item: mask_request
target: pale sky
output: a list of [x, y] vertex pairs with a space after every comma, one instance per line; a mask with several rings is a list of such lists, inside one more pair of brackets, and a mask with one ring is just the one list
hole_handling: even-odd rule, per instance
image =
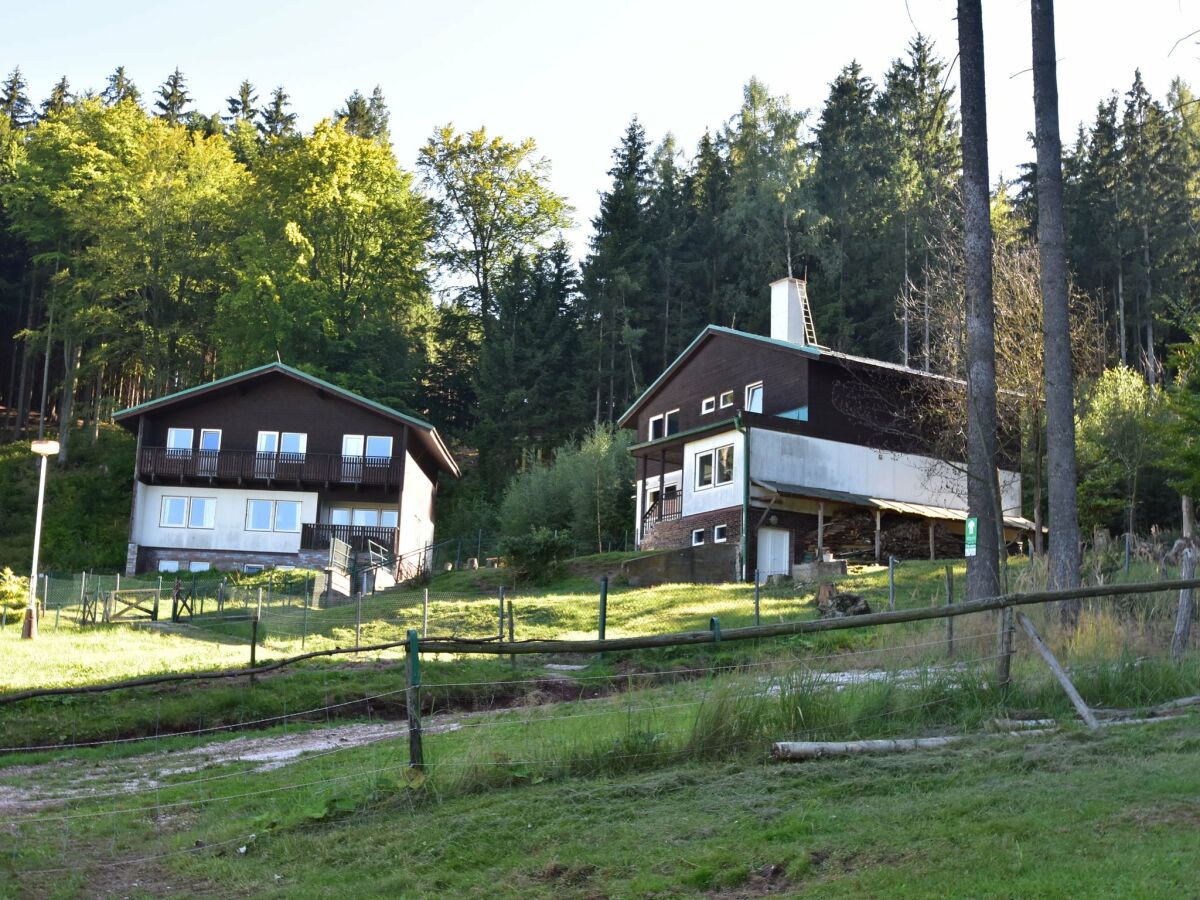
[[[132, 0], [103, 4], [78, 0], [0, 0], [0, 70], [20, 65], [38, 101], [64, 73], [74, 88], [101, 88], [108, 73], [122, 63], [147, 97], [178, 64], [201, 111], [220, 111], [243, 77], [256, 83], [263, 103], [274, 84], [285, 85], [303, 128], [330, 114], [352, 90], [381, 86], [390, 106], [393, 143], [402, 165], [410, 168], [433, 126], [452, 121], [460, 130], [480, 126], [511, 139], [532, 136], [553, 165], [553, 186], [576, 206], [578, 226], [570, 236], [580, 253], [607, 177], [611, 150], [635, 112], [655, 142], [670, 130], [689, 154], [706, 127], [716, 129], [738, 110], [743, 84], [754, 75], [816, 117], [833, 78], [852, 57], [877, 81], [918, 29], [931, 36], [945, 59], [957, 54], [954, 0], [808, 0], [668, 3], [645, 0], [483, 2], [462, 0], [441, 3], [295, 0], [285, 3], [221, 0], [176, 4]], [[1063, 142], [1112, 90], [1126, 91], [1138, 66], [1154, 96], [1161, 99], [1175, 74], [1200, 84], [1200, 36], [1171, 47], [1200, 26], [1200, 2], [1180, 0], [1060, 0], [1056, 9]], [[1026, 136], [1033, 126], [1029, 0], [984, 0], [992, 180], [1032, 157]]]

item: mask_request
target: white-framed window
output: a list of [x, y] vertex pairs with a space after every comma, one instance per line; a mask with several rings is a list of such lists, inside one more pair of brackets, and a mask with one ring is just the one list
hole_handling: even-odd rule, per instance
[[358, 434], [343, 434], [342, 451], [342, 457], [362, 457], [364, 450], [364, 446], [365, 440], [364, 435]]
[[731, 390], [722, 392], [719, 396], [719, 406], [723, 409], [732, 406], [734, 402], [734, 392]]
[[199, 451], [215, 452], [220, 450], [222, 431], [219, 429], [202, 429], [200, 432]]
[[337, 526], [349, 526], [351, 523], [352, 513], [351, 509], [347, 508], [334, 507], [329, 510], [329, 524]]
[[213, 497], [194, 497], [190, 499], [187, 528], [212, 529], [215, 523], [215, 511], [217, 500]]
[[705, 529], [701, 528], [699, 529], [693, 529], [691, 537], [691, 542], [692, 546], [697, 546], [705, 544]]
[[745, 392], [745, 403], [744, 408], [746, 412], [758, 413], [762, 413], [763, 395], [763, 384], [761, 381], [746, 386]]
[[702, 400], [701, 414], [709, 414], [715, 411], [716, 407], [716, 397], [707, 397]]
[[663, 426], [664, 416], [660, 414], [649, 419], [648, 440], [655, 440], [664, 436], [663, 431]]
[[168, 429], [167, 438], [167, 448], [169, 456], [190, 456], [193, 444], [194, 430], [190, 428], [182, 428], [174, 427]]
[[280, 436], [279, 450], [281, 454], [290, 455], [294, 457], [302, 457], [306, 454], [307, 444], [307, 433], [282, 432]]
[[365, 456], [369, 462], [381, 464], [391, 459], [393, 446], [393, 438], [389, 436], [367, 435], [365, 443]]
[[352, 510], [352, 517], [351, 524], [355, 526], [366, 527], [376, 527], [379, 523], [379, 510], [368, 508], [356, 508]]
[[263, 572], [265, 568], [265, 566], [261, 564], [251, 564], [247, 563], [242, 565], [242, 572], [245, 574], [257, 574]]
[[193, 573], [208, 572], [211, 568], [211, 563], [198, 561], [193, 561], [188, 563], [188, 571]]
[[301, 505], [300, 501], [280, 500], [275, 502], [274, 524], [273, 529], [280, 532], [297, 532], [301, 530], [300, 518], [301, 514]]
[[279, 450], [279, 432], [275, 431], [259, 431], [257, 435], [256, 446], [257, 453], [262, 454], [277, 454]]
[[723, 543], [727, 541], [727, 525], [722, 524], [714, 526], [713, 531], [713, 543]]
[[247, 499], [245, 530], [252, 531], [272, 531], [273, 501], [264, 499]]
[[664, 431], [667, 436], [675, 434], [679, 432], [679, 409], [674, 409], [665, 413], [664, 420]]
[[183, 528], [187, 526], [187, 518], [188, 498], [175, 496], [163, 496], [161, 500], [160, 515], [160, 527]]
[[733, 445], [727, 445], [696, 454], [696, 489], [699, 490], [721, 485], [730, 484], [733, 480]]
[[176, 560], [159, 560], [158, 567], [158, 571], [161, 573], [175, 573], [179, 571], [180, 563]]
[[380, 526], [386, 528], [394, 528], [398, 527], [398, 519], [399, 511], [394, 509], [389, 510], [382, 510], [380, 513]]

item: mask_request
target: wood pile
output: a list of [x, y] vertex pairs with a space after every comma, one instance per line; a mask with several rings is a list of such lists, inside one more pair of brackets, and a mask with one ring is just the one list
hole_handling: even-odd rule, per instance
[[[827, 515], [824, 531], [824, 547], [840, 557], [874, 558], [875, 514], [867, 510], [845, 510]], [[929, 520], [895, 513], [884, 513], [881, 522], [881, 560], [893, 555], [899, 559], [927, 559], [929, 555]], [[948, 533], [946, 527], [949, 523], [935, 520], [935, 553], [938, 558], [958, 557], [963, 554], [963, 539], [961, 535]], [[815, 528], [800, 535], [806, 553], [815, 553], [817, 542], [817, 532]]]

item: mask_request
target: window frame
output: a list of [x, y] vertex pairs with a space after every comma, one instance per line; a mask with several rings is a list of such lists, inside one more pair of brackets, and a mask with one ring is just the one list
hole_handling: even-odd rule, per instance
[[[668, 437], [680, 432], [679, 421], [680, 408], [675, 408], [664, 413], [664, 437]], [[672, 415], [675, 417], [674, 421], [675, 427], [673, 431], [670, 427]]]
[[715, 412], [716, 408], [716, 396], [711, 396], [703, 399], [701, 405], [701, 415], [706, 415]]
[[[281, 500], [277, 499], [272, 501], [271, 531], [282, 533], [299, 533], [302, 529], [303, 502], [296, 500]], [[293, 504], [296, 508], [296, 527], [287, 529], [278, 527], [278, 512], [280, 504]]]
[[[247, 498], [246, 503], [244, 530], [259, 533], [265, 533], [273, 531], [274, 515], [274, 501], [270, 499], [258, 498]], [[268, 504], [270, 510], [268, 516], [268, 520], [267, 527], [263, 528], [251, 527], [252, 517], [251, 512], [253, 504], [263, 503]]]
[[[160, 499], [160, 510], [159, 527], [166, 528], [180, 528], [187, 529], [189, 517], [190, 498], [186, 496], [174, 495], [162, 495]], [[183, 513], [181, 521], [177, 524], [173, 524], [169, 522], [165, 521], [166, 517], [167, 501], [176, 500], [182, 501], [183, 505]]]
[[[695, 456], [695, 490], [698, 491], [711, 489], [715, 487], [716, 467], [715, 448], [698, 452]], [[703, 461], [706, 457], [709, 461], [709, 472], [710, 478], [709, 483], [705, 484], [701, 483], [701, 477]]]
[[719, 408], [723, 409], [731, 407], [734, 405], [734, 390], [729, 390], [720, 393], [718, 398]]
[[241, 568], [243, 574], [259, 574], [266, 571], [266, 565], [262, 564], [244, 563]]
[[[222, 429], [206, 428], [201, 428], [200, 433], [199, 442], [197, 446], [197, 450], [202, 453], [220, 453], [223, 434]], [[211, 449], [203, 447], [204, 439], [206, 435], [211, 435], [215, 434], [217, 438], [217, 446]]]
[[197, 561], [193, 560], [188, 562], [188, 573], [201, 573], [211, 571], [213, 565], [208, 561]]
[[[194, 451], [195, 429], [190, 427], [168, 427], [166, 441], [167, 456], [184, 457], [190, 457]], [[182, 447], [172, 446], [172, 435], [178, 433], [186, 433], [188, 436], [187, 447]]]
[[[399, 529], [399, 509], [386, 509], [380, 511], [379, 519], [380, 523], [379, 528], [388, 528]], [[384, 525], [384, 516], [394, 517], [394, 524], [390, 525]]]
[[[389, 435], [365, 435], [363, 446], [363, 457], [370, 465], [383, 465], [390, 462], [394, 454], [394, 448], [395, 442], [393, 436]], [[385, 455], [371, 454], [367, 453], [371, 440], [381, 441], [386, 440], [388, 443], [388, 453]]]
[[[301, 458], [305, 457], [307, 452], [307, 440], [308, 434], [305, 432], [280, 432], [278, 440], [278, 452], [280, 456], [296, 457]], [[300, 437], [299, 445], [300, 449], [295, 451], [287, 451], [283, 449], [284, 445], [284, 440], [288, 437]]]
[[[217, 498], [208, 496], [194, 496], [188, 498], [186, 521], [186, 527], [189, 529], [206, 530], [211, 530], [215, 528], [215, 512], [217, 504]], [[193, 524], [193, 510], [197, 500], [207, 503], [211, 503], [211, 524], [203, 524], [197, 525]]]
[[[648, 424], [648, 430], [647, 435], [649, 441], [657, 440], [665, 436], [665, 417], [663, 413], [650, 418]], [[655, 432], [655, 425], [656, 421], [660, 426], [660, 432], [656, 437]]]
[[693, 529], [691, 535], [691, 547], [700, 546], [706, 544], [706, 529], [702, 528], [697, 529]]
[[[745, 412], [762, 413], [764, 394], [764, 381], [760, 380], [746, 385], [744, 393], [744, 403], [743, 408]], [[750, 397], [753, 390], [759, 390], [759, 408], [756, 410], [751, 408]]]
[[[713, 526], [713, 537], [712, 541], [714, 544], [727, 542], [728, 524], [721, 524]], [[720, 533], [718, 537], [718, 532]]]
[[175, 574], [179, 572], [179, 566], [180, 564], [178, 560], [172, 560], [160, 559], [158, 562], [158, 573], [163, 574]]

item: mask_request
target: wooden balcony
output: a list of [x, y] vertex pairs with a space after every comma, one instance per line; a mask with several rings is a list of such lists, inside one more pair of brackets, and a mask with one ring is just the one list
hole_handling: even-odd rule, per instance
[[302, 550], [324, 550], [329, 548], [331, 539], [335, 538], [348, 544], [356, 551], [366, 551], [368, 542], [374, 543], [394, 552], [398, 529], [389, 527], [369, 526], [337, 525], [318, 523], [302, 525], [300, 546]]
[[149, 483], [228, 483], [265, 485], [304, 485], [315, 486], [350, 485], [397, 490], [402, 482], [402, 459], [394, 457], [368, 457], [313, 453], [264, 453], [234, 450], [179, 450], [160, 447], [142, 447], [139, 460], [139, 479]]

